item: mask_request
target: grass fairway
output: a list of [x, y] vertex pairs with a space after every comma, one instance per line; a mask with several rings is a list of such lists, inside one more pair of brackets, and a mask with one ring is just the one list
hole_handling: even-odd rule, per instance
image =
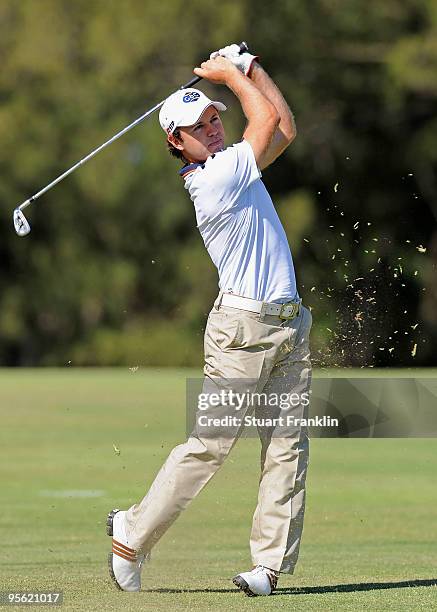
[[281, 578], [277, 595], [267, 598], [247, 598], [233, 587], [231, 576], [250, 567], [248, 539], [256, 498], [259, 460], [257, 440], [242, 439], [213, 481], [199, 496], [155, 548], [152, 562], [143, 572], [143, 592], [132, 594], [117, 592], [108, 578], [106, 560], [111, 541], [105, 534], [106, 513], [113, 507], [125, 508], [140, 499], [172, 447], [185, 439], [185, 378], [200, 373], [180, 370], [141, 370], [133, 372], [126, 370], [0, 370], [1, 442], [0, 446], [1, 522], [0, 591], [63, 589], [63, 610], [303, 610], [437, 610], [437, 439], [312, 439], [305, 531], [296, 575]]

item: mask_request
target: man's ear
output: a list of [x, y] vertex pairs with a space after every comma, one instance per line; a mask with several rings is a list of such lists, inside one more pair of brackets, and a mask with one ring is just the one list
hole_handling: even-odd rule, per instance
[[179, 150], [182, 151], [184, 147], [183, 148], [182, 140], [179, 136], [179, 138], [173, 134], [168, 134], [167, 139], [169, 143]]

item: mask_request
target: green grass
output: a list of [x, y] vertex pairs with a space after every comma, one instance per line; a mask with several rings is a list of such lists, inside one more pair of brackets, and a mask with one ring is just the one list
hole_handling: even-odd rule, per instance
[[[256, 498], [259, 460], [257, 440], [242, 439], [212, 483], [204, 490], [155, 548], [152, 563], [144, 568], [142, 593], [118, 593], [107, 577], [106, 559], [110, 540], [105, 534], [106, 513], [114, 506], [125, 508], [140, 499], [172, 447], [185, 439], [185, 377], [200, 374], [191, 370], [61, 370], [0, 370], [0, 455], [1, 519], [0, 591], [61, 589], [65, 592], [63, 610], [310, 610], [437, 610], [437, 586], [401, 584], [437, 579], [437, 486], [437, 439], [312, 439], [306, 521], [299, 565], [294, 576], [282, 576], [277, 596], [251, 599], [236, 591], [230, 579], [236, 572], [250, 568], [248, 537]], [[78, 497], [74, 491], [95, 491], [95, 497]]]

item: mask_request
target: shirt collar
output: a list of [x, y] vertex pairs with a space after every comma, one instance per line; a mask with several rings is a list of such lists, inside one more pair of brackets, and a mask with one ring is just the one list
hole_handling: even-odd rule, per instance
[[[184, 178], [190, 173], [197, 169], [199, 166], [203, 168], [204, 168], [206, 161], [205, 159], [205, 161], [192, 163], [191, 164], [187, 164], [181, 168], [178, 172], [181, 177]], [[216, 154], [215, 153], [210, 156], [211, 160], [212, 159], [214, 158]]]
[[197, 162], [195, 163], [187, 164], [184, 166], [178, 171], [180, 176], [184, 177], [195, 170], [200, 166], [204, 165], [204, 162]]

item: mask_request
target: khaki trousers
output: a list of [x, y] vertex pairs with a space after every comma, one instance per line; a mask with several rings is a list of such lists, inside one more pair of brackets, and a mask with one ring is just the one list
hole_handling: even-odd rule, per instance
[[[257, 314], [221, 305], [221, 292], [208, 318], [204, 341], [205, 354], [204, 389], [228, 389], [238, 384], [253, 393], [305, 395], [309, 393], [311, 374], [309, 339], [312, 318], [309, 310], [302, 305], [299, 316], [289, 321], [284, 321], [275, 316]], [[275, 570], [292, 574], [297, 561], [302, 532], [305, 506], [305, 480], [308, 463], [309, 446], [307, 428], [298, 426], [287, 427], [273, 426], [258, 429], [261, 442], [261, 471], [257, 506], [253, 518], [250, 546], [253, 565], [260, 564]], [[137, 551], [149, 552], [178, 516], [210, 480], [222, 464], [243, 430], [243, 425], [227, 429], [225, 435], [205, 435], [204, 431], [196, 426], [186, 443], [174, 447], [143, 500], [129, 509], [126, 515], [126, 528], [130, 546]], [[253, 408], [249, 406], [240, 409], [240, 418], [254, 410], [255, 418], [273, 417], [283, 413], [278, 407], [264, 404]], [[307, 417], [308, 407], [306, 402], [300, 401], [287, 411], [298, 419]], [[230, 410], [234, 416], [236, 410], [220, 405], [220, 416]], [[202, 410], [203, 415], [217, 415], [217, 408]]]

